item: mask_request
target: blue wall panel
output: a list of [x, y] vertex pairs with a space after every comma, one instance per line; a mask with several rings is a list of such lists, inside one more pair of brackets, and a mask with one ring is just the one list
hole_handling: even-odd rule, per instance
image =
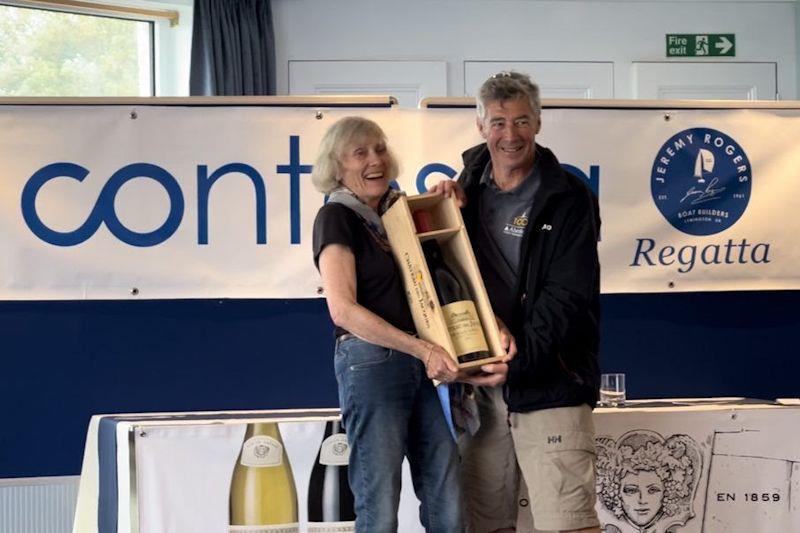
[[[0, 478], [78, 474], [80, 470], [85, 434], [90, 415], [100, 413], [308, 407], [330, 407], [338, 405], [331, 361], [333, 340], [324, 300], [209, 300], [66, 302], [0, 302], [0, 405], [5, 416], [0, 431]], [[629, 397], [714, 396], [743, 396], [769, 398], [800, 395], [800, 358], [796, 347], [800, 334], [800, 292], [603, 295], [602, 368], [627, 373]]]
[[338, 405], [332, 363], [332, 327], [326, 315], [324, 300], [185, 300], [181, 301], [97, 302], [30, 302], [0, 303], [0, 333], [3, 367], [0, 376], [0, 404], [5, 414], [0, 436], [0, 477], [79, 474], [86, 429], [91, 415], [97, 413], [310, 407], [334, 407]]

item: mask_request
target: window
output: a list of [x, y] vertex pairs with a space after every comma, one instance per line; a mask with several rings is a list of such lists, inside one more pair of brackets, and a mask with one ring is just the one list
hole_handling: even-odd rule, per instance
[[0, 5], [0, 96], [154, 96], [154, 75], [153, 22], [12, 6]]

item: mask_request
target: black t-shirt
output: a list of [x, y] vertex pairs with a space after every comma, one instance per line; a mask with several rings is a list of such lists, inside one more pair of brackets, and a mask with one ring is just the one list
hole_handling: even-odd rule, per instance
[[[379, 316], [397, 328], [406, 331], [415, 331], [401, 278], [391, 252], [383, 249], [358, 216], [349, 208], [339, 203], [329, 203], [322, 207], [316, 217], [313, 230], [313, 249], [315, 265], [318, 267], [319, 256], [325, 246], [332, 244], [344, 245], [351, 250], [355, 258], [357, 303]], [[338, 336], [349, 332], [337, 326], [334, 334]]]

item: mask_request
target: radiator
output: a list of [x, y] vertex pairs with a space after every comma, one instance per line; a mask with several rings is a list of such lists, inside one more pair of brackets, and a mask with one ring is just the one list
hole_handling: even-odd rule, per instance
[[79, 475], [78, 476], [0, 479], [0, 533], [71, 533], [78, 491]]

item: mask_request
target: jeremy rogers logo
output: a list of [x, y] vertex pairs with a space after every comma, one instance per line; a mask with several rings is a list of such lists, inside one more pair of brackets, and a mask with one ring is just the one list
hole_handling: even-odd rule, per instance
[[678, 230], [691, 235], [704, 236], [716, 234], [727, 229], [737, 222], [744, 212], [750, 199], [752, 179], [750, 162], [742, 147], [728, 135], [715, 129], [699, 127], [681, 131], [665, 142], [657, 154], [651, 173], [651, 191], [654, 202], [664, 217]]
[[[686, 234], [698, 237], [714, 235], [732, 227], [743, 215], [750, 199], [752, 184], [752, 168], [744, 149], [728, 135], [715, 129], [700, 127], [683, 130], [670, 137], [661, 147], [654, 161], [651, 174], [651, 193], [655, 204], [666, 220], [676, 229]], [[670, 267], [682, 274], [690, 273], [698, 263], [708, 267], [720, 265], [770, 264], [770, 244], [766, 242], [751, 242], [745, 237], [731, 237], [719, 243], [706, 239], [677, 246], [672, 243], [657, 242], [653, 237], [638, 237], [631, 267]]]

